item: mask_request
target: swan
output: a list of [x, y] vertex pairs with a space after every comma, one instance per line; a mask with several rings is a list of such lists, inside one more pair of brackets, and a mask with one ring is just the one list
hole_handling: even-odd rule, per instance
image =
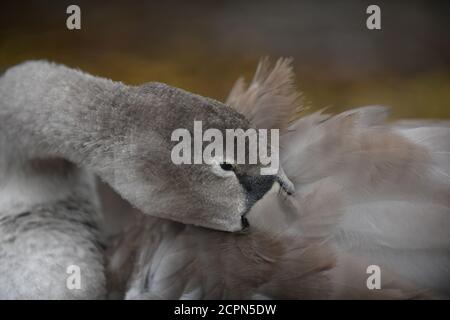
[[[237, 81], [226, 102], [248, 118], [253, 125], [260, 128], [281, 128], [281, 163], [285, 173], [294, 185], [296, 193], [288, 198], [276, 185], [251, 209], [248, 218], [252, 227], [244, 234], [228, 234], [146, 216], [139, 217], [135, 225], [123, 231], [108, 254], [108, 276], [111, 291], [117, 297], [131, 299], [415, 299], [450, 298], [450, 123], [443, 121], [387, 121], [388, 109], [380, 106], [367, 106], [332, 115], [320, 111], [297, 118], [303, 109], [301, 95], [295, 88], [291, 60], [281, 58], [274, 66], [266, 59], [261, 61], [248, 87], [242, 78]], [[367, 285], [371, 265], [380, 268], [380, 287], [373, 289]]]
[[[195, 120], [202, 121], [204, 128], [238, 128], [247, 129], [250, 125], [246, 118], [231, 108], [217, 101], [197, 95], [160, 83], [148, 83], [138, 86], [130, 86], [95, 76], [61, 65], [44, 61], [28, 61], [8, 69], [0, 79], [0, 299], [102, 299], [107, 295], [104, 265], [105, 241], [102, 228], [107, 221], [103, 221], [94, 177], [98, 177], [139, 210], [152, 216], [223, 231], [233, 232], [245, 229], [248, 225], [245, 215], [272, 186], [277, 180], [283, 187], [290, 183], [282, 173], [271, 178], [261, 179], [254, 174], [260, 166], [242, 166], [240, 175], [224, 179], [220, 163], [185, 166], [177, 166], [170, 160], [170, 151], [174, 143], [169, 137], [176, 128], [191, 128]], [[82, 285], [74, 291], [67, 286], [68, 271], [72, 265], [79, 267]]]

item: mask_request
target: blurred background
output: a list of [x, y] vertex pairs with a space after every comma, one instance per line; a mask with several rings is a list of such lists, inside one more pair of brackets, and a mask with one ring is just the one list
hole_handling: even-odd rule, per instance
[[[450, 118], [450, 80], [449, 1], [363, 1], [359, 0], [319, 1], [181, 1], [78, 1], [50, 0], [30, 1], [16, 0], [0, 3], [0, 68], [4, 69], [27, 59], [47, 59], [83, 69], [91, 73], [132, 84], [154, 81], [160, 81], [221, 100], [225, 98], [234, 81], [241, 75], [250, 78], [261, 56], [269, 56], [274, 60], [280, 56], [293, 56], [298, 83], [312, 109], [327, 107], [334, 111], [370, 104], [390, 105], [393, 117]], [[74, 3], [81, 7], [82, 30], [69, 31], [66, 27], [66, 7]], [[382, 30], [367, 30], [366, 25], [366, 9], [369, 4], [378, 4], [381, 8]]]
[[[304, 93], [305, 100], [311, 111], [327, 107], [333, 112], [369, 104], [379, 104], [391, 107], [393, 118], [439, 118], [450, 119], [450, 80], [449, 1], [364, 1], [360, 0], [250, 1], [88, 1], [14, 0], [0, 3], [0, 70], [29, 59], [46, 59], [80, 68], [90, 73], [131, 84], [159, 81], [223, 101], [236, 79], [243, 74], [249, 81], [260, 58], [267, 55], [274, 60], [281, 56], [293, 57], [298, 86]], [[116, 216], [117, 229], [126, 222], [124, 212], [135, 212], [105, 185], [101, 185], [105, 211]], [[367, 30], [366, 25], [366, 7], [374, 3], [381, 7], [381, 30]], [[70, 31], [66, 27], [66, 9], [72, 3], [81, 7], [81, 30]]]

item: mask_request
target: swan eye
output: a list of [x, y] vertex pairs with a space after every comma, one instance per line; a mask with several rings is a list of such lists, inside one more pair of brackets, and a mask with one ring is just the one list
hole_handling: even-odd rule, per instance
[[214, 174], [218, 176], [223, 178], [228, 177], [236, 177], [235, 169], [234, 165], [228, 162], [224, 161], [224, 159], [214, 159], [211, 164], [211, 169]]
[[233, 165], [232, 165], [228, 163], [224, 162], [220, 164], [220, 166], [223, 170], [228, 171], [233, 171], [234, 169]]

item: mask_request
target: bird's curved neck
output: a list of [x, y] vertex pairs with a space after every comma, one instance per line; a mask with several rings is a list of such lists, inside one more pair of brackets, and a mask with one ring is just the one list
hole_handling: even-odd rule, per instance
[[94, 167], [101, 161], [100, 156], [107, 156], [109, 147], [113, 145], [111, 129], [118, 120], [114, 108], [119, 108], [126, 93], [125, 86], [121, 83], [95, 77], [66, 67], [45, 62], [28, 62], [9, 69], [0, 79], [0, 136], [3, 141], [1, 144], [3, 156], [11, 158], [13, 154], [25, 159], [36, 158], [64, 158], [75, 163], [80, 166], [87, 166]]

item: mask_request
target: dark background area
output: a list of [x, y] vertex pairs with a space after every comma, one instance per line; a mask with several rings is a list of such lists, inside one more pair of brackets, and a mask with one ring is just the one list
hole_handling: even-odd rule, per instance
[[[392, 107], [394, 117], [450, 118], [450, 73], [449, 8], [448, 1], [270, 1], [43, 1], [2, 1], [0, 17], [0, 65], [2, 69], [28, 59], [48, 59], [83, 69], [94, 74], [133, 84], [151, 81], [161, 81], [208, 96], [223, 100], [237, 77], [242, 74], [249, 78], [261, 56], [269, 56], [275, 59], [280, 56], [294, 57], [297, 80], [313, 110], [329, 106], [332, 112], [368, 104], [382, 104]], [[66, 9], [69, 4], [79, 4], [82, 12], [82, 30], [72, 32], [66, 28]], [[366, 28], [366, 9], [369, 4], [378, 4], [381, 8], [382, 30], [371, 31]]]

